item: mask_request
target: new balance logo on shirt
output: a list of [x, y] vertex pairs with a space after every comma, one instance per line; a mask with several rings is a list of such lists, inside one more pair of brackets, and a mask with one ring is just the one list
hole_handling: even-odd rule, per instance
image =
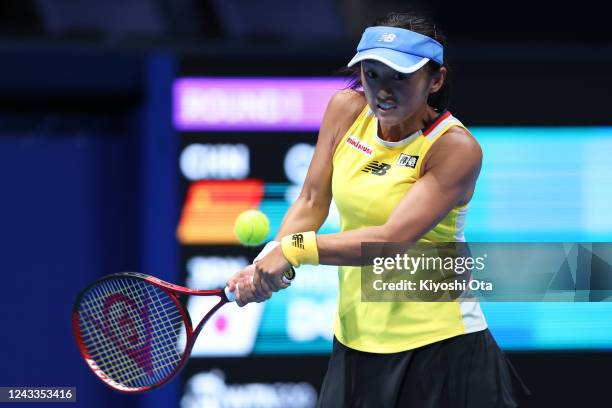
[[386, 174], [387, 172], [391, 167], [392, 166], [386, 163], [381, 163], [377, 161], [371, 161], [363, 170], [362, 168], [362, 172], [370, 173], [378, 176], [382, 176]]

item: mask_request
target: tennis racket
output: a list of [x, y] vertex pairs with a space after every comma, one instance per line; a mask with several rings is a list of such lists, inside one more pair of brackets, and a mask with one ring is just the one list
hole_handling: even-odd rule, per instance
[[[73, 331], [79, 351], [94, 374], [112, 389], [127, 393], [144, 392], [163, 385], [176, 375], [184, 365], [202, 328], [215, 312], [224, 305], [234, 300], [234, 295], [228, 288], [212, 290], [195, 290], [173, 284], [145, 274], [128, 272], [109, 275], [97, 280], [81, 292], [74, 303], [72, 314]], [[185, 295], [218, 297], [219, 301], [214, 305], [195, 327], [181, 299]], [[287, 284], [295, 277], [294, 269], [289, 269], [282, 278]]]

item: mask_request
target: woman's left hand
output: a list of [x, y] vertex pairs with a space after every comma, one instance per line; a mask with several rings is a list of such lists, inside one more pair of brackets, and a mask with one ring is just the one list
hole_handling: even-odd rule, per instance
[[253, 281], [256, 291], [260, 291], [265, 292], [270, 291], [275, 292], [286, 288], [290, 285], [283, 281], [283, 276], [285, 272], [289, 270], [291, 266], [283, 255], [280, 244], [279, 245], [255, 264], [255, 271]]

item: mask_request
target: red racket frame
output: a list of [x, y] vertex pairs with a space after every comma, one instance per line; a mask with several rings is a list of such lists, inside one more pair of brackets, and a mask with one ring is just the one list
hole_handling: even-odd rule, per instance
[[[230, 302], [223, 289], [207, 290], [196, 290], [173, 284], [146, 274], [131, 272], [125, 272], [108, 275], [94, 282], [81, 292], [74, 303], [72, 314], [72, 321], [73, 331], [79, 351], [93, 373], [112, 389], [120, 392], [130, 394], [148, 391], [161, 386], [176, 376], [182, 369], [191, 352], [196, 339], [204, 325], [219, 308]], [[91, 358], [87, 350], [79, 329], [79, 318], [78, 309], [82, 296], [92, 287], [104, 281], [118, 278], [133, 278], [143, 280], [161, 289], [175, 302], [182, 316], [186, 329], [186, 341], [185, 350], [174, 371], [161, 381], [153, 385], [137, 388], [126, 387], [111, 379]], [[181, 295], [206, 296], [220, 296], [219, 302], [211, 308], [194, 329], [189, 315], [179, 300]]]

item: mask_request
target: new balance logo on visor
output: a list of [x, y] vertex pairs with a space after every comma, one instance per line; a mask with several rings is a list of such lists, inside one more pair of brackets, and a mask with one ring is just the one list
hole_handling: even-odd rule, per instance
[[382, 42], [392, 42], [395, 40], [396, 36], [396, 34], [390, 33], [383, 33], [377, 41]]
[[408, 155], [401, 153], [397, 163], [400, 166], [415, 168], [418, 160], [419, 156], [416, 156]]
[[370, 173], [375, 175], [382, 176], [386, 174], [387, 172], [391, 167], [392, 166], [386, 163], [381, 163], [377, 161], [373, 161], [367, 165], [364, 169], [362, 169], [363, 172]]
[[304, 239], [303, 234], [294, 234], [292, 237], [292, 246], [297, 248], [304, 249]]

